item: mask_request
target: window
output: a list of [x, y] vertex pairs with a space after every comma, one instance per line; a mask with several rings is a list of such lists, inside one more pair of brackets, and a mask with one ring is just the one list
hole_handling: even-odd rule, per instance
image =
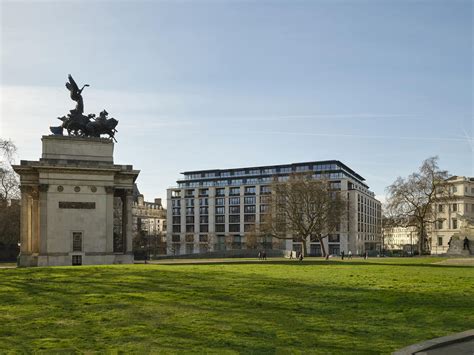
[[437, 226], [435, 227], [438, 229], [443, 229], [443, 220], [439, 219], [441, 220], [436, 221]]
[[240, 232], [240, 224], [229, 224], [229, 232]]
[[225, 232], [225, 225], [223, 224], [216, 224], [215, 228], [216, 230], [216, 232]]
[[230, 215], [229, 218], [229, 223], [240, 223], [240, 215]]
[[194, 199], [187, 199], [185, 200], [186, 206], [186, 207], [190, 207], [194, 206]]
[[455, 186], [452, 187], [452, 192], [455, 193], [457, 192], [457, 187]]
[[225, 189], [223, 188], [217, 188], [216, 191], [216, 196], [225, 196]]
[[216, 207], [216, 215], [221, 214], [225, 214], [225, 208], [223, 207]]
[[443, 211], [443, 206], [444, 205], [440, 204], [438, 206], [438, 212], [442, 213]]
[[328, 237], [328, 242], [340, 242], [340, 235], [338, 234], [330, 234]]
[[229, 206], [229, 213], [233, 214], [236, 213], [236, 214], [240, 213], [240, 206]]
[[186, 225], [186, 232], [189, 233], [193, 233], [194, 231], [194, 225]]
[[235, 188], [230, 188], [229, 193], [231, 195], [240, 195], [240, 188], [238, 187], [233, 187]]
[[452, 219], [452, 225], [453, 229], [457, 229], [458, 227], [457, 219]]
[[177, 208], [173, 208], [172, 210], [172, 214], [175, 215], [179, 215], [181, 214], [181, 210], [178, 206]]
[[280, 167], [279, 172], [282, 173], [290, 173], [292, 169], [290, 168], [292, 167]]
[[73, 252], [81, 252], [82, 250], [82, 232], [74, 232], [72, 233], [73, 243]]
[[244, 215], [244, 222], [255, 222], [256, 220], [256, 219], [255, 215]]
[[180, 233], [181, 231], [181, 226], [179, 225], [173, 225], [172, 228], [172, 232], [175, 233]]
[[172, 235], [172, 242], [180, 242], [180, 235]]
[[217, 206], [221, 206], [222, 204], [222, 207], [225, 203], [225, 199], [223, 198], [216, 198], [216, 204]]
[[207, 233], [209, 231], [208, 228], [208, 224], [201, 224], [200, 227], [200, 232], [203, 233]]
[[244, 232], [250, 232], [254, 230], [255, 229], [255, 225], [253, 224], [245, 224], [244, 227]]
[[270, 186], [261, 186], [260, 189], [260, 193], [263, 194], [267, 194], [271, 193], [271, 190]]
[[456, 203], [452, 205], [452, 211], [455, 212], [457, 211], [457, 204]]
[[179, 190], [173, 190], [171, 194], [171, 197], [174, 198], [179, 198], [181, 195], [181, 191]]
[[172, 207], [180, 207], [181, 203], [181, 200], [175, 199], [176, 200], [172, 200]]
[[264, 213], [269, 212], [270, 208], [269, 210], [269, 205], [260, 205], [260, 213]]
[[194, 189], [190, 190], [185, 190], [185, 197], [194, 197]]
[[199, 200], [200, 206], [207, 206], [208, 204], [208, 198], [200, 198]]
[[208, 207], [200, 207], [200, 214], [204, 214], [207, 215], [208, 213]]
[[217, 215], [219, 216], [215, 216], [215, 223], [225, 223], [225, 216], [223, 215]]
[[256, 187], [254, 186], [248, 186], [250, 187], [245, 187], [245, 189], [244, 193], [247, 195], [252, 195], [256, 193]]
[[256, 212], [256, 208], [255, 205], [247, 205], [245, 206], [244, 207], [244, 213], [254, 213]]
[[266, 204], [271, 202], [271, 196], [260, 196], [260, 203], [262, 204]]
[[185, 241], [188, 242], [194, 242], [194, 235], [190, 234], [192, 235], [186, 235], [185, 237]]
[[194, 224], [194, 216], [186, 216], [186, 223], [189, 224]]
[[208, 235], [204, 234], [205, 235], [199, 235], [199, 242], [203, 243], [208, 242]]
[[73, 255], [72, 258], [72, 264], [73, 266], [77, 266], [82, 265], [82, 255]]
[[200, 216], [200, 224], [207, 224], [208, 222], [208, 216]]
[[240, 198], [238, 197], [233, 197], [229, 198], [229, 204], [232, 205], [239, 205], [240, 203]]
[[181, 222], [181, 217], [179, 216], [173, 216], [172, 219], [172, 224], [180, 224]]
[[256, 197], [254, 196], [250, 197], [244, 197], [244, 204], [255, 204], [256, 202]]
[[186, 215], [194, 215], [194, 207], [187, 207], [186, 210]]
[[443, 244], [443, 240], [442, 236], [438, 236], [438, 246], [442, 246]]
[[205, 189], [199, 189], [199, 196], [208, 196], [208, 190], [207, 188]]

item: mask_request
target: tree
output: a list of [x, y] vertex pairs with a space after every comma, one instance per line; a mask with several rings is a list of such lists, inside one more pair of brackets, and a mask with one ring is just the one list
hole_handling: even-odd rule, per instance
[[394, 218], [398, 225], [407, 226], [415, 226], [418, 230], [418, 250], [420, 254], [427, 253], [429, 250], [430, 243], [428, 242], [427, 231], [430, 224], [435, 223], [436, 214], [434, 206], [436, 203], [449, 201], [450, 197], [451, 199], [449, 185], [446, 180], [449, 176], [447, 171], [440, 170], [438, 166], [438, 157], [431, 157], [424, 161], [418, 171], [410, 175], [406, 178], [398, 177], [393, 184], [387, 187], [388, 196], [387, 201], [387, 209]]
[[336, 231], [344, 217], [345, 205], [343, 198], [339, 192], [331, 188], [331, 182], [326, 179], [314, 179], [311, 174], [292, 174], [287, 181], [276, 181], [272, 184], [271, 207], [271, 213], [264, 215], [260, 229], [263, 234], [279, 239], [292, 239], [303, 244], [303, 254], [306, 250], [307, 239], [314, 236], [321, 244], [323, 256], [327, 256], [323, 240]]
[[11, 166], [14, 160], [17, 149], [12, 141], [0, 138], [0, 259], [11, 259], [18, 254], [18, 244], [20, 236], [20, 207], [19, 200], [20, 196], [18, 175], [13, 170]]

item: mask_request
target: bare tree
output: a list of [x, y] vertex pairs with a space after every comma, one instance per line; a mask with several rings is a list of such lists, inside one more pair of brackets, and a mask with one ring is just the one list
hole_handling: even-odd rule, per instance
[[287, 181], [282, 182], [276, 181], [272, 184], [271, 213], [264, 215], [260, 229], [263, 234], [279, 239], [292, 239], [303, 244], [303, 253], [305, 253], [308, 239], [313, 236], [320, 242], [323, 256], [327, 256], [323, 240], [336, 231], [344, 217], [345, 205], [343, 198], [339, 192], [332, 189], [330, 180], [324, 179], [314, 179], [311, 174], [292, 174]]
[[20, 207], [19, 200], [20, 196], [18, 175], [13, 170], [11, 166], [13, 162], [17, 150], [12, 141], [0, 138], [0, 259], [10, 259], [18, 254], [18, 244], [20, 236]]
[[431, 157], [424, 161], [418, 171], [410, 175], [406, 178], [398, 177], [393, 184], [387, 187], [388, 196], [387, 203], [387, 207], [389, 212], [394, 218], [398, 225], [405, 226], [415, 226], [418, 230], [418, 250], [420, 254], [425, 253], [429, 251], [430, 244], [428, 240], [427, 232], [429, 225], [434, 223], [436, 218], [435, 203], [448, 201], [451, 197], [450, 193], [449, 184], [446, 180], [449, 176], [447, 171], [440, 170], [438, 166], [438, 157]]
[[0, 138], [0, 200], [8, 203], [12, 199], [19, 199], [20, 195], [19, 190], [19, 182], [17, 174], [13, 170], [11, 166], [14, 160], [16, 154], [17, 148], [11, 140], [7, 140]]

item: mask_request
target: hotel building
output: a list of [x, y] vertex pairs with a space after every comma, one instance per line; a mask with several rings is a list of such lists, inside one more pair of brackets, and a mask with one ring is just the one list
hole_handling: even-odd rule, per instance
[[[365, 252], [378, 253], [381, 246], [381, 205], [365, 183], [365, 179], [339, 160], [324, 161], [230, 169], [221, 169], [183, 172], [183, 178], [177, 181], [177, 187], [169, 188], [167, 192], [167, 236], [168, 254], [187, 254], [230, 249], [246, 249], [248, 242], [246, 238], [255, 228], [261, 220], [261, 215], [270, 212], [269, 196], [271, 192], [271, 184], [273, 180], [286, 181], [290, 174], [302, 172], [311, 173], [315, 179], [324, 177], [331, 181], [331, 187], [342, 192], [347, 201], [347, 215], [336, 233], [325, 239], [325, 249], [331, 254], [337, 255], [342, 251], [360, 254]], [[277, 243], [268, 239], [263, 247], [267, 249], [274, 248], [299, 251], [303, 246], [289, 239]], [[321, 256], [321, 246], [315, 239], [309, 238], [307, 245], [306, 255]]]

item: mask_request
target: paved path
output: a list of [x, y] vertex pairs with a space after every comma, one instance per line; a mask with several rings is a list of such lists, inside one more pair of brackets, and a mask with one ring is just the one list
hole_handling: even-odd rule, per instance
[[474, 355], [474, 329], [467, 331], [433, 339], [409, 346], [393, 353], [395, 355], [416, 355], [414, 354], [423, 355]]
[[470, 266], [474, 266], [474, 257], [470, 257], [472, 258], [452, 258], [441, 261], [436, 263], [436, 264], [445, 265], [451, 265]]

